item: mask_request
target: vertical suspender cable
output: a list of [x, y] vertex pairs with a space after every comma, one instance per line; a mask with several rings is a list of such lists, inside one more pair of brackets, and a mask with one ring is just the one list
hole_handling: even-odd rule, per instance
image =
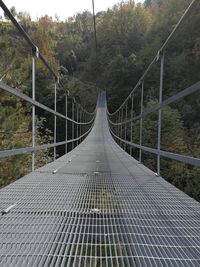
[[[55, 81], [54, 90], [54, 110], [56, 113], [57, 109], [57, 81]], [[58, 116], [54, 115], [54, 145], [56, 144], [57, 138], [57, 117]], [[56, 158], [56, 146], [54, 146], [54, 161]]]
[[[77, 122], [76, 129], [76, 138], [80, 137], [79, 136], [79, 123], [78, 125], [79, 119], [79, 106], [77, 103], [77, 107], [76, 112], [77, 112], [76, 117]], [[78, 145], [79, 144], [79, 140], [77, 140], [76, 144]]]
[[96, 58], [97, 60], [97, 39], [96, 26], [96, 22], [95, 9], [94, 0], [92, 0], [93, 14], [93, 19], [94, 33], [95, 44]]
[[[72, 99], [72, 120], [74, 120], [74, 99]], [[74, 139], [74, 122], [72, 122], [72, 139]], [[72, 150], [74, 147], [74, 140], [72, 143]]]
[[[79, 119], [81, 123], [82, 121], [82, 110], [80, 106], [80, 112]], [[83, 135], [82, 134], [82, 126], [80, 123], [79, 132], [79, 136]], [[80, 142], [83, 140], [78, 141]]]
[[[32, 99], [35, 100], [35, 50], [32, 57]], [[35, 107], [36, 106], [32, 105], [32, 147], [35, 148]], [[32, 171], [34, 171], [35, 167], [35, 153], [33, 150], [32, 155]]]
[[[141, 147], [142, 145], [142, 141], [143, 125], [143, 119], [141, 116], [140, 121], [140, 145], [139, 156], [139, 160], [140, 164], [142, 160], [142, 151]], [[141, 102], [140, 111], [140, 115], [142, 115], [143, 111], [144, 94], [144, 80], [142, 81], [141, 96]]]
[[[127, 140], [127, 122], [128, 108], [128, 102], [127, 100], [125, 111], [125, 120], [126, 124], [125, 122], [125, 128], [124, 139]], [[126, 152], [127, 145], [128, 144], [124, 143], [124, 149]]]
[[[159, 98], [159, 104], [162, 104], [163, 94], [163, 84], [164, 68], [164, 51], [160, 51], [161, 56], [160, 71], [160, 81]], [[163, 110], [159, 109], [158, 116], [158, 142], [157, 147], [159, 153], [161, 146], [161, 134], [162, 118], [162, 111]], [[160, 177], [160, 155], [157, 155], [157, 172]]]
[[[67, 91], [65, 100], [66, 104], [66, 118], [68, 115], [68, 93]], [[66, 134], [65, 141], [69, 140], [68, 139], [68, 122], [67, 118], [65, 124], [66, 130]], [[69, 152], [68, 151], [68, 147], [66, 142], [65, 149], [65, 153]]]
[[[133, 142], [133, 104], [134, 98], [134, 94], [133, 92], [131, 99], [131, 131], [130, 135], [131, 133], [131, 137], [130, 140], [132, 144]], [[132, 146], [130, 146], [130, 154], [132, 157]]]

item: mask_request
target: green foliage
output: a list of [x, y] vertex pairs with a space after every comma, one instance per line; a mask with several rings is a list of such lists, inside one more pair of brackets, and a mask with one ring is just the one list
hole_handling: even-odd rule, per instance
[[[0, 76], [2, 81], [23, 92], [30, 94], [31, 83], [30, 78], [31, 80], [31, 59], [30, 55], [25, 58], [23, 54], [26, 49], [26, 45], [22, 42], [22, 46], [19, 41], [20, 41], [18, 33], [9, 22], [0, 21], [0, 28], [1, 37], [0, 42], [0, 55], [1, 59], [0, 64]], [[0, 141], [0, 149], [3, 150], [31, 146], [32, 137], [31, 130], [31, 108], [19, 99], [11, 95], [4, 93], [2, 90], [0, 94], [1, 103], [0, 124], [1, 124]], [[32, 157], [31, 154], [24, 154], [11, 157], [1, 161], [0, 166], [1, 173], [0, 186], [4, 186], [14, 180], [19, 178], [31, 170], [31, 161]], [[48, 129], [44, 129], [45, 120], [38, 117], [36, 128], [36, 144], [41, 144], [52, 141], [52, 134]], [[41, 151], [36, 153], [36, 167], [46, 164], [52, 157], [50, 151]], [[22, 13], [21, 18], [22, 20]]]
[[[166, 107], [162, 109], [161, 151], [162, 150], [183, 155], [188, 155], [192, 146], [194, 156], [199, 157], [199, 146], [199, 135], [197, 140], [193, 146], [192, 143], [188, 144], [186, 135], [187, 131], [184, 127], [180, 112], [176, 109], [170, 107]], [[200, 185], [199, 181], [200, 173], [200, 169], [180, 163], [165, 158], [161, 158], [161, 175], [171, 183], [177, 187], [184, 191], [194, 198], [199, 200]], [[157, 114], [152, 114], [154, 115], [149, 116], [143, 120], [143, 125], [142, 144], [148, 147], [157, 148], [157, 121], [158, 119]], [[150, 154], [142, 153], [142, 160], [149, 168], [154, 170], [156, 165], [156, 158], [152, 158]], [[139, 143], [140, 127], [140, 122], [136, 121], [133, 128], [133, 142]], [[146, 110], [153, 107], [157, 103], [153, 100], [150, 100], [147, 105], [145, 109]]]
[[[30, 130], [31, 126], [31, 117], [26, 107], [19, 100], [12, 96], [5, 94], [0, 93], [0, 96], [2, 105], [1, 106], [1, 110], [0, 123], [2, 127], [3, 131], [0, 132], [1, 139], [0, 144], [0, 150], [12, 149], [31, 146], [32, 135]], [[27, 173], [31, 171], [31, 162], [32, 158], [31, 154], [26, 154], [24, 155], [19, 155], [5, 159], [0, 162], [0, 178], [0, 187], [5, 185], [19, 178]], [[36, 144], [39, 145], [51, 142], [52, 138], [48, 129], [43, 129], [45, 119], [41, 119], [40, 121], [38, 120], [36, 124]], [[52, 156], [49, 151], [40, 151], [36, 153], [36, 168], [41, 166], [47, 163], [51, 160]], [[44, 132], [45, 133], [41, 136], [40, 132]]]

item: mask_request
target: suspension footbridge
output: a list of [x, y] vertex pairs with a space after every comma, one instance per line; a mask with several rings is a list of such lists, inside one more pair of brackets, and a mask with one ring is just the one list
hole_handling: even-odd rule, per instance
[[[105, 91], [100, 91], [95, 112], [89, 113], [85, 110], [72, 97], [72, 111], [76, 110], [76, 116], [72, 112], [72, 118], [68, 118], [66, 100], [66, 116], [57, 112], [56, 105], [54, 110], [47, 107], [36, 101], [34, 97], [35, 62], [36, 56], [51, 70], [48, 64], [40, 53], [6, 8], [1, 0], [1, 6], [27, 40], [33, 49], [33, 97], [31, 98], [1, 82], [1, 89], [26, 101], [32, 105], [33, 132], [32, 147], [1, 151], [0, 156], [4, 158], [25, 153], [32, 153], [33, 159], [32, 172], [11, 184], [0, 190], [0, 209], [2, 214], [0, 218], [0, 266], [38, 266], [99, 267], [178, 266], [200, 266], [200, 204], [169, 183], [160, 176], [160, 158], [163, 157], [200, 167], [200, 159], [181, 155], [161, 150], [160, 145], [162, 108], [167, 105], [200, 90], [199, 82], [185, 89], [164, 101], [162, 99], [164, 56], [164, 50], [170, 39], [162, 48], [153, 62], [160, 60], [161, 64], [160, 69], [160, 101], [153, 109], [143, 112], [143, 86], [146, 73], [141, 79], [128, 97], [117, 111], [111, 114], [107, 108]], [[36, 146], [34, 133], [35, 113], [35, 107], [43, 109], [55, 116], [55, 138], [56, 136], [56, 118], [60, 117], [66, 121], [66, 127], [72, 127], [72, 139], [67, 134], [65, 142], [57, 142], [56, 137], [53, 144]], [[131, 140], [127, 140], [127, 124], [132, 125], [133, 120], [140, 120], [140, 128], [142, 132], [142, 118], [154, 112], [159, 112], [158, 125], [158, 145], [157, 149], [145, 147], [140, 139], [140, 144], [134, 144]], [[67, 154], [36, 170], [34, 163], [35, 152], [40, 149], [55, 148], [65, 144]], [[153, 172], [121, 148], [125, 146], [138, 148], [141, 157], [143, 150], [157, 155], [157, 173]], [[134, 106], [127, 104], [132, 103], [134, 90], [141, 89], [141, 113], [135, 118], [132, 111]], [[71, 143], [78, 145], [73, 150], [68, 151], [66, 146]], [[195, 2], [194, 0], [181, 21], [185, 18]], [[56, 102], [56, 86], [61, 86], [56, 78], [55, 87], [55, 104]], [[128, 114], [128, 107], [131, 107], [130, 118]]]
[[0, 201], [2, 210], [11, 206], [10, 212], [0, 217], [1, 233], [0, 246], [1, 266], [198, 266], [200, 262], [200, 240], [199, 236], [200, 220], [200, 204], [192, 199], [138, 162], [117, 145], [110, 134], [106, 114], [105, 96], [102, 92], [99, 98], [96, 117], [93, 129], [86, 139], [78, 146], [68, 154], [20, 179], [14, 183], [1, 190]]

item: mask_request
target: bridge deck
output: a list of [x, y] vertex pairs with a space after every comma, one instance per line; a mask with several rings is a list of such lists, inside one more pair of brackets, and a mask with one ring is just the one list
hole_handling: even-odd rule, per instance
[[100, 100], [94, 127], [85, 141], [68, 154], [11, 184], [0, 191], [0, 209], [2, 210], [16, 203], [9, 213], [0, 216], [0, 266], [48, 266], [89, 267], [162, 266], [200, 266], [200, 204], [189, 197], [171, 185], [135, 160], [121, 149], [112, 138], [109, 132], [106, 118], [105, 103], [102, 95]]

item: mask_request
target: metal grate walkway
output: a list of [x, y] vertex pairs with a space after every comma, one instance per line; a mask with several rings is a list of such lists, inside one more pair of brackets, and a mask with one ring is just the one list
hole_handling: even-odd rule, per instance
[[97, 114], [94, 127], [88, 137], [70, 153], [24, 177], [0, 191], [0, 209], [4, 210], [11, 206], [10, 212], [0, 217], [0, 266], [38, 266], [89, 267], [112, 267], [157, 266], [161, 267], [180, 266], [200, 266], [200, 204], [174, 187], [132, 158], [117, 145], [110, 135], [106, 118], [105, 97], [103, 93], [99, 99]]

